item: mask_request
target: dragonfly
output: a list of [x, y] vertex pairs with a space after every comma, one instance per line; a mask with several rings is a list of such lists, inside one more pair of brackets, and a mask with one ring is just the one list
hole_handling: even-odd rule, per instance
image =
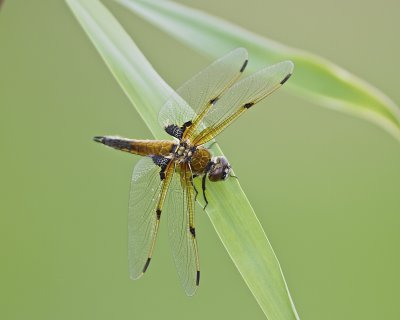
[[206, 187], [207, 179], [212, 182], [224, 181], [233, 175], [231, 166], [224, 156], [213, 156], [208, 144], [239, 117], [250, 109], [258, 102], [282, 86], [291, 76], [294, 66], [291, 61], [283, 61], [260, 70], [244, 78], [240, 79], [248, 63], [248, 54], [245, 48], [237, 48], [218, 59], [185, 83], [169, 97], [160, 110], [158, 119], [165, 132], [171, 136], [171, 140], [145, 140], [129, 139], [116, 136], [95, 136], [95, 141], [115, 149], [142, 156], [134, 168], [131, 183], [129, 202], [128, 237], [128, 257], [130, 278], [138, 280], [147, 270], [153, 255], [161, 218], [165, 213], [168, 221], [168, 235], [178, 275], [188, 297], [194, 294], [200, 283], [200, 267], [195, 225], [195, 207], [198, 191], [194, 184], [195, 179], [201, 179], [202, 194], [207, 207]]

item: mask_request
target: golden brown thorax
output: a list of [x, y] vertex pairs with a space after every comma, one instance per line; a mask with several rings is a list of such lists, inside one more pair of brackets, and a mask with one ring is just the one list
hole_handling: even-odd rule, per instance
[[190, 162], [193, 173], [199, 175], [205, 173], [206, 168], [208, 164], [211, 160], [212, 156], [209, 150], [203, 147], [198, 147], [196, 151], [194, 153]]

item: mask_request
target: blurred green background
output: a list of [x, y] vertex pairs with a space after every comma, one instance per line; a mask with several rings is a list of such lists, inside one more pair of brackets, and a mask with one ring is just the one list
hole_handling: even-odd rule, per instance
[[[94, 135], [115, 134], [135, 138], [151, 138], [150, 134], [62, 0], [18, 1], [5, 1], [0, 11], [0, 135], [1, 149], [0, 254], [0, 319], [205, 319], [265, 319], [263, 314], [227, 255], [205, 214], [198, 212], [197, 219], [202, 269], [202, 284], [195, 297], [187, 299], [179, 283], [170, 254], [165, 224], [163, 224], [152, 265], [144, 278], [135, 282], [129, 280], [127, 269], [127, 206], [131, 171], [138, 157], [109, 150], [90, 141]], [[322, 108], [290, 94], [284, 87], [220, 135], [219, 142], [234, 168], [278, 256], [301, 319], [399, 319], [400, 253], [400, 144], [380, 129], [364, 121]], [[230, 2], [197, 0], [181, 2], [227, 19], [265, 36], [322, 55], [372, 83], [399, 103], [398, 79], [400, 44], [395, 37], [400, 26], [398, 1], [273, 1], [253, 0]], [[210, 62], [109, 0], [107, 5], [118, 18], [164, 79], [175, 88]]]

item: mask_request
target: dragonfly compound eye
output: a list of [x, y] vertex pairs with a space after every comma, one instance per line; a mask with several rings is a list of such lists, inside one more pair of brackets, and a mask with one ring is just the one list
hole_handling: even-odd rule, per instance
[[226, 158], [224, 157], [217, 157], [213, 159], [213, 164], [210, 169], [208, 174], [210, 182], [211, 181], [219, 181], [226, 180], [229, 176], [230, 170], [231, 172], [231, 167]]

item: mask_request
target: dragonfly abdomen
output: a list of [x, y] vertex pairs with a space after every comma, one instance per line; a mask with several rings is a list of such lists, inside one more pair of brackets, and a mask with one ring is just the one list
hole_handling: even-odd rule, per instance
[[104, 136], [99, 137], [94, 137], [94, 141], [98, 142], [115, 149], [139, 155], [144, 156], [156, 155], [167, 156], [171, 154], [175, 150], [176, 146], [176, 142], [167, 140], [140, 140], [128, 139], [120, 137], [114, 136]]

